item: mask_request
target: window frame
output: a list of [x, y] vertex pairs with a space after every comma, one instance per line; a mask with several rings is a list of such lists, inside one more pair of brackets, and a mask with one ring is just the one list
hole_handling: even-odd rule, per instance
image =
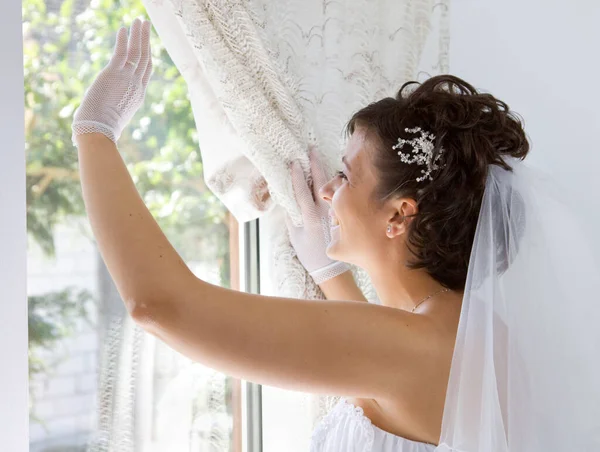
[[[262, 386], [248, 381], [242, 381], [242, 452], [263, 452], [263, 435], [262, 430], [263, 426], [262, 399]], [[260, 294], [260, 253], [259, 230], [259, 219], [251, 221], [244, 223], [240, 230], [240, 274], [241, 290], [246, 292]]]
[[26, 214], [24, 99], [23, 49], [22, 36], [22, 2], [6, 2], [0, 2], [0, 53], [4, 62], [0, 86], [0, 112], [1, 134], [3, 141], [2, 159], [0, 163], [0, 207], [2, 214], [0, 225], [0, 281], [2, 292], [0, 299], [0, 360], [10, 365], [3, 365], [0, 374], [0, 442], [5, 450], [24, 452], [29, 451], [28, 377], [27, 265], [26, 257], [27, 247]]

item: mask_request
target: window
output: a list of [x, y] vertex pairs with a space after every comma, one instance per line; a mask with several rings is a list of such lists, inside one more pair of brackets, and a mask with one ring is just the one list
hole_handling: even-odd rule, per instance
[[[100, 451], [109, 441], [132, 441], [140, 451], [165, 451], [212, 450], [241, 452], [241, 382], [189, 361], [132, 324], [96, 248], [84, 211], [77, 171], [77, 156], [70, 137], [72, 116], [85, 90], [109, 59], [118, 27], [145, 13], [141, 0], [133, 0], [122, 4], [116, 0], [23, 0], [23, 17], [28, 262], [30, 406], [30, 451]], [[239, 229], [234, 218], [204, 184], [196, 131], [185, 83], [155, 34], [153, 38], [154, 73], [144, 104], [120, 139], [119, 147], [141, 195], [173, 245], [198, 276], [214, 284], [240, 289]]]

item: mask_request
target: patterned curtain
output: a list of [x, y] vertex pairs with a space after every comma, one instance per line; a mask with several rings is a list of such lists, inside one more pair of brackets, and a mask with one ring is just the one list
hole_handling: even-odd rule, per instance
[[[309, 175], [307, 151], [309, 145], [316, 146], [330, 170], [337, 166], [344, 148], [342, 128], [354, 111], [386, 96], [393, 96], [404, 82], [448, 71], [448, 0], [348, 0], [343, 2], [320, 0], [145, 0], [147, 11], [161, 39], [186, 81], [195, 118], [207, 185], [217, 195], [241, 223], [259, 217], [279, 205], [297, 224], [301, 223], [300, 211], [294, 200], [287, 165], [290, 160], [299, 159]], [[322, 294], [295, 258], [285, 231], [280, 228], [273, 257], [277, 270], [275, 274], [283, 295], [305, 298], [321, 298]], [[368, 297], [372, 296], [366, 276], [355, 272]]]

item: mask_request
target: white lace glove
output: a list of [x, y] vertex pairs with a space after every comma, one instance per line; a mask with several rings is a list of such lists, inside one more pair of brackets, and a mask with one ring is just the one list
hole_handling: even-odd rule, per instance
[[298, 162], [293, 162], [291, 166], [291, 174], [295, 197], [301, 210], [303, 221], [303, 226], [299, 227], [294, 226], [289, 215], [286, 215], [286, 223], [290, 236], [290, 240], [296, 251], [298, 258], [317, 284], [321, 283], [351, 269], [346, 263], [330, 259], [326, 254], [326, 249], [331, 240], [329, 214], [330, 206], [319, 195], [319, 189], [328, 181], [314, 150], [309, 153], [313, 186], [311, 190], [304, 176], [303, 170]]
[[152, 72], [152, 63], [150, 51], [150, 22], [136, 19], [132, 23], [128, 41], [127, 30], [124, 26], [118, 31], [114, 53], [109, 63], [98, 75], [93, 83], [86, 92], [80, 106], [75, 112], [72, 127], [72, 139], [75, 146], [75, 137], [81, 134], [98, 132], [103, 134], [116, 143], [125, 127], [142, 104], [145, 96], [146, 88]]

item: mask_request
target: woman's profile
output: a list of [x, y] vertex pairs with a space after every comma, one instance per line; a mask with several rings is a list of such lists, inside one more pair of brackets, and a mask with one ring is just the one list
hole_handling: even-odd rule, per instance
[[[308, 183], [298, 163], [290, 162], [291, 180], [304, 219], [301, 226], [286, 222], [298, 258], [325, 294], [328, 300], [301, 300], [248, 294], [211, 285], [193, 275], [164, 236], [138, 194], [116, 146], [123, 129], [142, 103], [152, 70], [149, 42], [150, 23], [135, 20], [128, 35], [124, 27], [119, 31], [113, 57], [86, 94], [73, 120], [73, 139], [78, 148], [82, 186], [87, 211], [100, 251], [131, 316], [147, 331], [198, 362], [238, 378], [299, 391], [343, 397], [313, 432], [312, 452], [371, 451], [375, 452], [453, 450], [538, 450], [508, 446], [527, 443], [527, 432], [514, 424], [521, 413], [535, 417], [549, 390], [526, 375], [543, 378], [530, 369], [547, 369], [550, 365], [535, 356], [552, 357], [538, 340], [550, 337], [536, 319], [555, 324], [556, 286], [538, 252], [536, 235], [543, 217], [529, 208], [542, 206], [543, 199], [529, 195], [538, 181], [521, 166], [530, 146], [521, 122], [505, 103], [451, 74], [433, 77], [423, 83], [408, 82], [394, 96], [372, 103], [354, 114], [346, 129], [348, 139], [341, 170], [329, 180], [315, 150], [310, 153], [311, 177]], [[368, 303], [353, 280], [348, 264], [358, 265], [369, 274], [382, 305]], [[547, 291], [547, 313], [535, 317], [531, 302], [539, 286], [530, 286], [526, 281], [538, 281]], [[531, 435], [553, 424], [548, 416], [541, 424], [527, 423]], [[587, 319], [566, 314], [563, 320], [585, 324]], [[583, 420], [578, 428], [589, 430], [597, 424]], [[566, 391], [563, 407], [577, 408], [568, 402], [572, 394]], [[573, 422], [585, 419], [586, 411], [572, 416]], [[579, 341], [569, 335], [564, 342], [576, 346]]]

